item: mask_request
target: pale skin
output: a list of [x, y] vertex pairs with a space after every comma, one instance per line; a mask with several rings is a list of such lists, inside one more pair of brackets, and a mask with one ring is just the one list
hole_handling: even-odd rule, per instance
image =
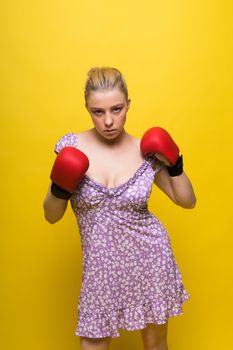
[[[79, 133], [79, 149], [85, 153], [89, 159], [90, 165], [86, 173], [89, 176], [106, 187], [117, 187], [131, 178], [144, 161], [143, 155], [140, 150], [140, 140], [129, 134], [124, 128], [127, 112], [130, 106], [130, 100], [126, 100], [125, 95], [117, 88], [107, 91], [100, 90], [91, 93], [86, 103], [86, 107], [91, 117], [93, 124], [93, 128]], [[194, 208], [196, 203], [196, 199], [192, 185], [185, 171], [180, 175], [175, 177], [170, 177], [165, 167], [155, 174], [154, 184], [161, 190], [178, 206], [188, 209]], [[168, 350], [167, 341], [167, 334], [168, 322], [159, 326], [151, 323], [141, 330], [141, 334], [144, 350]], [[60, 220], [66, 212], [68, 201], [56, 198], [50, 191], [51, 182], [43, 204], [45, 218], [49, 223], [53, 224]], [[80, 350], [105, 350], [109, 349], [112, 337], [108, 337], [95, 339], [80, 336]], [[154, 154], [158, 160], [157, 164], [164, 164], [169, 165], [169, 163], [161, 154]], [[112, 133], [106, 133], [106, 129], [117, 129]]]

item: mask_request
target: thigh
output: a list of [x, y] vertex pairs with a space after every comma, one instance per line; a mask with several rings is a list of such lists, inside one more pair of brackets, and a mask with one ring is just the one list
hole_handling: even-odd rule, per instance
[[142, 339], [145, 349], [150, 348], [152, 348], [163, 344], [167, 344], [168, 321], [164, 324], [157, 325], [152, 323], [147, 324], [147, 328], [141, 329], [141, 333]]
[[110, 343], [112, 339], [112, 337], [95, 338], [91, 338], [85, 337], [80, 336], [80, 350], [108, 350], [109, 348]]

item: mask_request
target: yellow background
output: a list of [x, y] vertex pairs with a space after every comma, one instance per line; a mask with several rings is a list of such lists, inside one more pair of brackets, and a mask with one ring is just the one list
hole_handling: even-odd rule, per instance
[[[169, 1], [76, 1], [39, 1], [13, 0], [1, 2], [1, 53], [0, 57], [1, 81], [1, 235], [1, 289], [0, 295], [1, 311], [0, 340], [2, 350], [48, 350], [79, 349], [79, 338], [74, 335], [77, 313], [76, 309], [81, 280], [81, 257], [79, 233], [70, 205], [63, 219], [52, 226], [43, 219], [42, 203], [48, 188], [50, 171], [55, 158], [54, 145], [61, 136], [70, 131], [77, 132], [92, 127], [91, 120], [84, 107], [83, 89], [87, 71], [92, 67], [105, 65], [118, 68], [126, 78], [132, 105], [127, 116], [126, 130], [139, 138], [150, 127], [158, 125], [167, 129], [180, 147], [184, 160], [185, 170], [193, 184], [197, 198], [196, 209], [189, 210], [176, 206], [154, 185], [149, 205], [150, 210], [159, 217], [169, 232], [175, 255], [182, 274], [184, 284], [191, 297], [183, 306], [184, 315], [169, 319], [168, 342], [171, 350], [231, 349], [233, 345], [231, 333], [232, 329], [232, 153], [233, 74], [232, 1], [183, 0]], [[121, 331], [121, 337], [113, 339], [111, 349], [142, 349], [139, 331]]]

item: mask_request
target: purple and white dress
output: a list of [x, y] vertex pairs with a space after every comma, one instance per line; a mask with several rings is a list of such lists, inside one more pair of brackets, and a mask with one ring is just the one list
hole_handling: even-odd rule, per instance
[[[116, 187], [108, 188], [85, 174], [69, 201], [77, 221], [81, 239], [82, 253], [82, 284], [77, 304], [78, 322], [75, 335], [93, 338], [109, 337], [120, 337], [119, 329], [136, 330], [145, 328], [148, 323], [163, 324], [167, 322], [168, 317], [183, 314], [182, 305], [190, 296], [184, 287], [180, 271], [174, 256], [169, 236], [161, 222], [148, 209], [148, 201], [150, 196], [155, 175], [161, 168], [161, 166], [154, 169], [155, 158], [147, 156], [133, 176], [126, 182]], [[68, 146], [79, 147], [78, 134], [71, 132], [61, 137], [55, 145], [55, 152], [59, 153], [63, 147]]]

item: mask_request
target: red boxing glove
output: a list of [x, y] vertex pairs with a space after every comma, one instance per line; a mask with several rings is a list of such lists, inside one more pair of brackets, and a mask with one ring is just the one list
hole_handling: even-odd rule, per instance
[[[59, 198], [68, 199], [71, 197], [68, 194], [66, 197], [65, 192], [71, 193], [75, 190], [81, 179], [87, 170], [89, 166], [89, 161], [86, 155], [81, 151], [75, 147], [67, 146], [62, 149], [57, 156], [54, 163], [50, 176], [50, 178], [53, 182], [52, 187], [52, 193]], [[62, 191], [59, 194], [59, 188]]]
[[160, 127], [152, 127], [144, 133], [143, 137], [142, 137], [140, 145], [141, 151], [144, 155], [152, 153], [159, 153], [167, 159], [171, 164], [171, 165], [175, 165], [176, 162], [179, 156], [179, 148], [166, 130]]

